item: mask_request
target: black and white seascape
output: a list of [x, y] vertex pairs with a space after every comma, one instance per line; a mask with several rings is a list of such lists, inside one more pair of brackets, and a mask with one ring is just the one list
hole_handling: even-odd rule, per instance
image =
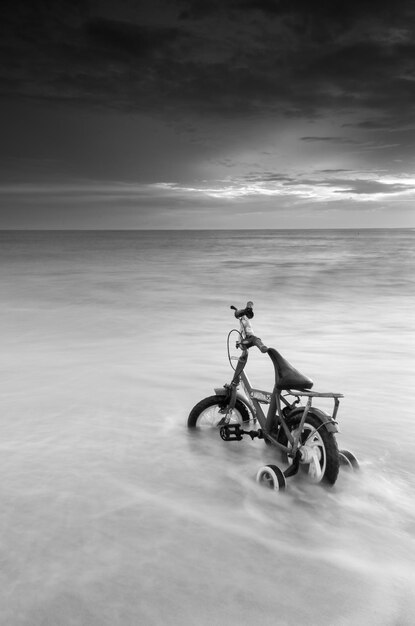
[[[414, 609], [415, 512], [413, 446], [415, 430], [413, 415], [415, 266], [413, 230], [351, 231], [119, 232], [9, 232], [1, 234], [1, 456], [1, 622], [9, 626], [173, 624], [292, 624], [400, 626], [412, 624]], [[340, 406], [338, 442], [358, 455], [363, 470], [358, 475], [342, 472], [334, 488], [328, 489], [293, 479], [283, 495], [263, 490], [253, 480], [259, 466], [279, 459], [262, 441], [223, 442], [217, 433], [210, 437], [191, 437], [185, 423], [192, 405], [230, 379], [225, 337], [235, 323], [229, 304], [243, 305], [249, 298], [255, 302], [254, 331], [315, 381], [315, 390], [345, 393]], [[268, 356], [252, 350], [247, 372], [262, 388], [272, 387], [272, 369]]]
[[[413, 626], [415, 622], [415, 420], [413, 396], [415, 375], [415, 12], [413, 0], [2, 0], [0, 20], [0, 626]], [[225, 341], [229, 331], [239, 325], [230, 308], [254, 301], [253, 331], [314, 382], [313, 391], [343, 393], [338, 416], [338, 445], [353, 452], [362, 464], [360, 473], [342, 471], [331, 490], [293, 476], [283, 494], [264, 489], [254, 481], [259, 468], [267, 464], [286, 465], [261, 439], [224, 442], [216, 429], [204, 438], [185, 426], [193, 405], [232, 379]], [[272, 391], [274, 371], [268, 355], [252, 348], [246, 372], [256, 388]], [[331, 412], [332, 402], [325, 398], [312, 404]]]

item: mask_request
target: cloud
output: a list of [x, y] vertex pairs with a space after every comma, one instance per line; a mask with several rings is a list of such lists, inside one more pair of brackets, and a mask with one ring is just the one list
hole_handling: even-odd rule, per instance
[[407, 176], [396, 177], [380, 172], [359, 173], [352, 171], [343, 170], [343, 176], [339, 176], [339, 170], [320, 170], [311, 175], [306, 173], [291, 177], [269, 172], [252, 172], [242, 177], [231, 177], [221, 180], [195, 183], [194, 185], [182, 185], [175, 183], [160, 183], [154, 186], [165, 194], [179, 195], [184, 198], [193, 198], [195, 202], [199, 197], [210, 198], [225, 201], [240, 201], [273, 197], [283, 201], [287, 199], [305, 201], [309, 203], [335, 203], [341, 200], [353, 200], [358, 199], [360, 203], [370, 203], [382, 201], [388, 199], [415, 199], [415, 178]]
[[346, 172], [350, 172], [351, 170], [346, 169], [342, 168], [327, 168], [329, 169], [325, 169], [317, 170], [317, 173], [330, 174], [334, 174]]
[[332, 137], [328, 136], [307, 136], [299, 138], [301, 141], [310, 142], [308, 143], [317, 142], [331, 142], [341, 144], [352, 144], [361, 143], [355, 140], [343, 137], [333, 136]]
[[7, 2], [1, 27], [2, 47], [1, 93], [6, 94], [69, 101], [86, 105], [146, 111], [161, 115], [174, 111], [179, 115], [243, 116], [281, 113], [289, 117], [317, 117], [324, 111], [340, 111], [352, 107], [377, 111], [394, 119], [400, 115], [409, 119], [415, 86], [412, 77], [414, 23], [411, 3], [400, 0], [391, 5], [385, 1], [311, 3], [305, 0], [255, 0], [219, 2], [159, 2], [158, 10], [125, 1], [95, 5], [64, 0], [54, 3], [17, 1]]
[[329, 211], [333, 214], [334, 226], [336, 213], [341, 208], [345, 227], [349, 223], [344, 215], [355, 209], [365, 213], [375, 211], [386, 205], [402, 212], [415, 201], [415, 179], [403, 176], [394, 178], [384, 173], [326, 172], [319, 170], [313, 174], [300, 173], [295, 177], [289, 177], [276, 172], [252, 172], [246, 175], [213, 181], [201, 181], [186, 185], [173, 182], [149, 184], [124, 184], [113, 182], [104, 184], [97, 181], [61, 184], [18, 184], [0, 185], [0, 199], [5, 208], [0, 214], [1, 228], [95, 228], [98, 222], [101, 228], [208, 227], [234, 227], [237, 216], [241, 217], [240, 225], [255, 228], [262, 222], [265, 227], [277, 224], [272, 221], [261, 221], [266, 214], [270, 217], [285, 212], [293, 217], [290, 226], [303, 224], [301, 210], [308, 218], [308, 224], [313, 225], [313, 217], [324, 212], [327, 217]]
[[295, 180], [292, 176], [285, 174], [270, 172], [265, 172], [258, 173], [249, 173], [244, 176], [244, 180], [251, 182], [259, 182], [257, 181], [266, 182], [291, 182]]
[[93, 46], [97, 46], [108, 54], [123, 57], [133, 57], [138, 60], [140, 60], [162, 50], [170, 44], [175, 42], [180, 38], [181, 34], [177, 28], [153, 27], [133, 24], [117, 20], [111, 20], [100, 18], [96, 18], [88, 21], [85, 28], [88, 39]]
[[415, 131], [415, 121], [409, 124], [407, 119], [403, 119], [396, 110], [396, 117], [391, 117], [393, 116], [377, 119], [363, 120], [359, 122], [342, 124], [342, 128], [352, 128], [367, 131], [386, 131], [391, 133], [396, 132], [411, 131]]

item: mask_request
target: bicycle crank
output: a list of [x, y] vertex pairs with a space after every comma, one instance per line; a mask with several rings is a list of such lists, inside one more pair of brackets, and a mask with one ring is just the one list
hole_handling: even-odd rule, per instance
[[239, 441], [243, 439], [243, 435], [249, 435], [252, 439], [257, 438], [261, 439], [264, 438], [263, 433], [261, 429], [257, 430], [253, 430], [247, 431], [243, 430], [239, 424], [232, 424], [230, 425], [225, 425], [220, 428], [220, 434], [221, 438], [225, 441]]

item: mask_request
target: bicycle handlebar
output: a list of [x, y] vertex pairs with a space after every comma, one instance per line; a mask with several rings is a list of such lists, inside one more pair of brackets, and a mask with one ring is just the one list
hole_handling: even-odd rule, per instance
[[234, 311], [234, 316], [240, 320], [242, 336], [244, 337], [244, 341], [240, 343], [242, 344], [246, 349], [254, 345], [260, 349], [260, 351], [264, 353], [268, 351], [267, 345], [266, 347], [260, 338], [255, 336], [253, 332], [252, 328], [248, 320], [252, 319], [254, 317], [253, 306], [253, 301], [248, 301], [245, 309], [236, 309], [236, 307], [232, 305], [230, 308]]

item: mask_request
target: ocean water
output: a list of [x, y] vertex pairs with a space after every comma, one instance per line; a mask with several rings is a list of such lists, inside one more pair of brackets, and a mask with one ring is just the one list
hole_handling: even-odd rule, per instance
[[[100, 232], [0, 232], [0, 407], [0, 623], [9, 626], [252, 625], [403, 626], [415, 624], [415, 418], [413, 397], [415, 368], [415, 230], [342, 231]], [[200, 437], [186, 430], [186, 419], [193, 405], [232, 377], [226, 354], [226, 335], [235, 324], [229, 305], [243, 306], [249, 298], [255, 305], [254, 332], [312, 379], [316, 390], [344, 393], [339, 412], [338, 446], [352, 450], [362, 463], [358, 475], [343, 471], [331, 490], [292, 478], [285, 493], [274, 494], [257, 486], [253, 478], [261, 465], [281, 460], [261, 441], [223, 442], [217, 433]], [[247, 371], [256, 386], [271, 390], [273, 373], [269, 358], [252, 349]]]

